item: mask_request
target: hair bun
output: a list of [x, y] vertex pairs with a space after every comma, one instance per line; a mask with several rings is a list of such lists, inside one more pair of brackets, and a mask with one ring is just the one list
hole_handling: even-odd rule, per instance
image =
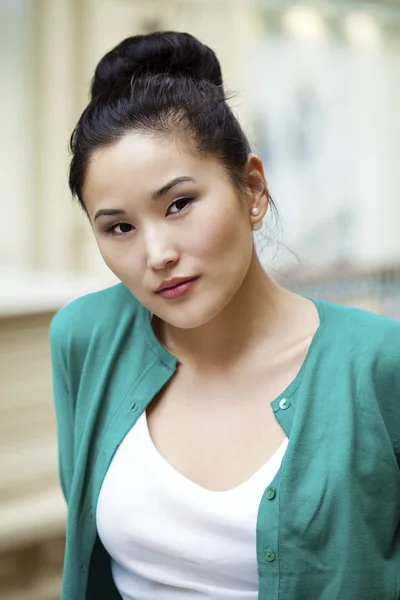
[[167, 31], [129, 37], [121, 42], [101, 59], [96, 68], [91, 87], [91, 97], [94, 98], [118, 84], [131, 79], [133, 75], [138, 76], [158, 74], [186, 76], [198, 80], [207, 80], [222, 88], [223, 84], [220, 64], [213, 50], [205, 45], [188, 33]]

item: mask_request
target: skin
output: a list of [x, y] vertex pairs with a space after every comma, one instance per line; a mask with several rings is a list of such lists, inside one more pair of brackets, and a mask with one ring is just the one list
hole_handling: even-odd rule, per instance
[[[247, 191], [240, 196], [222, 165], [213, 157], [200, 157], [175, 139], [160, 140], [140, 133], [130, 133], [110, 147], [96, 150], [89, 165], [83, 190], [83, 198], [101, 254], [107, 265], [153, 315], [153, 327], [160, 342], [179, 359], [177, 372], [151, 404], [147, 412], [150, 433], [158, 450], [182, 474], [208, 489], [219, 490], [230, 489], [246, 479], [268, 459], [285, 437], [269, 406], [270, 401], [284, 390], [299, 370], [320, 320], [313, 303], [284, 289], [271, 280], [260, 263], [255, 250], [252, 225], [264, 217], [268, 207], [265, 178], [261, 160], [253, 154], [249, 155], [246, 169]], [[163, 279], [200, 276], [190, 292], [181, 298], [169, 301], [154, 292]], [[194, 179], [176, 185], [155, 201], [151, 194], [181, 175]], [[119, 216], [95, 215], [104, 210], [124, 211]], [[251, 214], [252, 206], [260, 210], [258, 217]]]

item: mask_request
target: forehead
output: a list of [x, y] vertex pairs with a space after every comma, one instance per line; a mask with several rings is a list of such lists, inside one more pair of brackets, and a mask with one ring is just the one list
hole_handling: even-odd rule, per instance
[[175, 177], [183, 175], [191, 176], [199, 182], [206, 177], [224, 177], [224, 170], [215, 158], [207, 157], [201, 157], [188, 147], [174, 139], [161, 139], [138, 133], [129, 133], [113, 145], [98, 149], [94, 152], [88, 165], [83, 192], [83, 197], [88, 207], [104, 197], [121, 199], [128, 194], [150, 195], [152, 191]]

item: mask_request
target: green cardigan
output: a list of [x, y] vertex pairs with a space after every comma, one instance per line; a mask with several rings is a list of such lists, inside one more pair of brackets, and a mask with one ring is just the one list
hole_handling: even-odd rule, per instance
[[[314, 299], [321, 321], [300, 372], [290, 384], [271, 404], [275, 417], [289, 438], [289, 444], [280, 469], [273, 481], [268, 481], [259, 509], [256, 547], [260, 600], [399, 600], [400, 593], [400, 323], [359, 309], [345, 307]], [[131, 294], [123, 284], [81, 297], [61, 309], [53, 319], [50, 330], [55, 405], [57, 418], [61, 485], [68, 505], [65, 559], [61, 600], [120, 600], [112, 578], [109, 558], [97, 535], [95, 518], [97, 501], [104, 476], [118, 445], [155, 395], [173, 375], [178, 361], [158, 341], [151, 327], [150, 314]]]

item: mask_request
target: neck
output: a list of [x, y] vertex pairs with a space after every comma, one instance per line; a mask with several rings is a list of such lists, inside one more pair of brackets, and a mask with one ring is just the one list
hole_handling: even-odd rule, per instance
[[292, 307], [295, 296], [275, 283], [265, 272], [255, 253], [245, 279], [236, 294], [224, 309], [213, 319], [202, 326], [191, 329], [180, 329], [163, 322], [158, 325], [158, 337], [168, 350], [178, 358], [179, 362], [202, 374], [217, 372], [240, 365], [250, 360], [260, 346], [273, 345], [277, 337], [285, 334], [285, 330], [289, 325], [286, 318]]

